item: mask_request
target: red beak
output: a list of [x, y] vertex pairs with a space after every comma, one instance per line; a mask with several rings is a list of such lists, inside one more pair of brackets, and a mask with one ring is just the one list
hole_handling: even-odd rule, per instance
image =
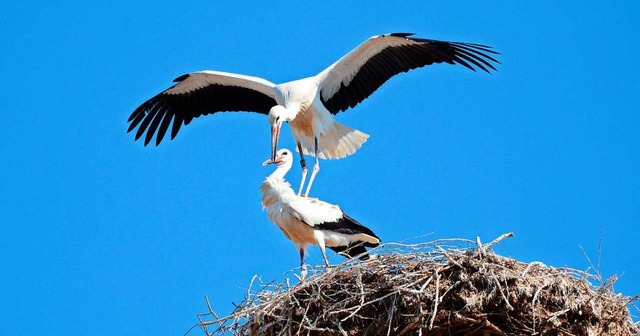
[[279, 138], [280, 128], [281, 126], [276, 123], [276, 124], [272, 125], [271, 132], [271, 136], [272, 156], [271, 154], [272, 161], [276, 161], [276, 155]]
[[263, 162], [262, 165], [265, 166], [272, 164], [277, 164], [282, 162], [282, 158], [283, 157], [279, 156], [274, 160], [270, 158]]

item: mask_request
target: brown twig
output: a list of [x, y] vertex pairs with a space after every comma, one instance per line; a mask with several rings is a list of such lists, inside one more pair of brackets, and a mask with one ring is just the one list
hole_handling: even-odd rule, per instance
[[[329, 269], [313, 268], [307, 280], [292, 286], [287, 280], [295, 274], [291, 271], [284, 274], [285, 279], [263, 284], [257, 276], [252, 279], [244, 299], [230, 315], [223, 317], [216, 316], [206, 297], [208, 312], [198, 316], [199, 324], [207, 335], [220, 334], [247, 335], [416, 335], [481, 335], [488, 332], [492, 335], [551, 334], [565, 335], [588, 334], [633, 335], [639, 329], [632, 322], [628, 307], [633, 307], [636, 299], [614, 294], [612, 285], [616, 278], [611, 278], [598, 287], [592, 284], [599, 276], [567, 268], [552, 268], [538, 262], [528, 264], [494, 254], [487, 250], [512, 234], [505, 234], [486, 244], [467, 240], [445, 239], [434, 242], [405, 245], [395, 243], [384, 245], [374, 250], [377, 256], [365, 261], [350, 260]], [[202, 320], [201, 316], [210, 316], [212, 320]]]

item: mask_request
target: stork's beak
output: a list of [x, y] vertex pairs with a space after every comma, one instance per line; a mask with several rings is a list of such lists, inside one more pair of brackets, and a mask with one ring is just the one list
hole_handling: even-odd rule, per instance
[[272, 164], [277, 164], [281, 162], [282, 162], [281, 157], [277, 157], [275, 160], [271, 159], [272, 158], [268, 159], [261, 164], [264, 166], [266, 166]]
[[[281, 125], [280, 126], [277, 122], [272, 125], [271, 132], [271, 138], [272, 152], [271, 159], [272, 161], [276, 161], [276, 155], [278, 144]], [[271, 162], [274, 163], [276, 162]]]
[[268, 159], [261, 164], [264, 166], [265, 166], [275, 163], [274, 160], [273, 160], [270, 158]]

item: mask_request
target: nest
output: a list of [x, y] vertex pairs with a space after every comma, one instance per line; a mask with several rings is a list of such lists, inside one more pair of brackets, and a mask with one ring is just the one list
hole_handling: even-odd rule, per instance
[[317, 268], [311, 277], [292, 287], [287, 279], [278, 283], [262, 284], [253, 279], [245, 299], [229, 316], [219, 318], [209, 306], [209, 313], [199, 314], [200, 324], [206, 334], [261, 335], [503, 335], [639, 335], [639, 325], [633, 323], [629, 308], [637, 299], [614, 293], [612, 289], [614, 279], [604, 281], [592, 273], [565, 268], [550, 267], [538, 262], [525, 263], [490, 252], [489, 247], [508, 235], [504, 235], [495, 241], [484, 246], [479, 242], [457, 239], [411, 245], [387, 244], [376, 250], [377, 256], [366, 261], [349, 261], [326, 270]]

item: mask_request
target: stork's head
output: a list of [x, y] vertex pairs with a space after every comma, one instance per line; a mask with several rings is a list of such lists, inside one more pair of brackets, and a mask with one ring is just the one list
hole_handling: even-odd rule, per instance
[[263, 167], [264, 166], [271, 164], [277, 164], [278, 167], [285, 166], [291, 166], [293, 161], [293, 155], [291, 151], [287, 149], [279, 149], [275, 155], [275, 159], [269, 159], [264, 162], [263, 163]]
[[272, 153], [271, 158], [274, 162], [276, 159], [276, 152], [279, 139], [280, 130], [283, 123], [291, 120], [288, 115], [287, 110], [284, 106], [276, 105], [270, 109], [268, 116], [269, 122], [271, 126], [271, 141]]

